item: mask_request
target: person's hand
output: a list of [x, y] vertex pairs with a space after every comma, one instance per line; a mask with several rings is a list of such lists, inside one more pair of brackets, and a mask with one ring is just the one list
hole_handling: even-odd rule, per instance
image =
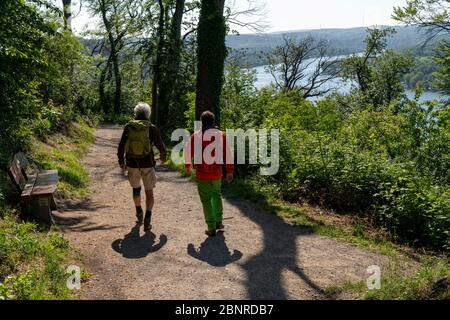
[[166, 156], [160, 156], [160, 160], [161, 164], [162, 164], [166, 163], [167, 159], [166, 160]]
[[190, 175], [191, 171], [192, 173], [192, 168], [190, 167], [185, 167], [185, 171], [186, 175]]
[[120, 167], [122, 171], [126, 171], [127, 170], [127, 166], [124, 164], [119, 164]]
[[233, 173], [227, 173], [227, 180], [228, 184], [231, 184], [233, 181], [234, 177]]

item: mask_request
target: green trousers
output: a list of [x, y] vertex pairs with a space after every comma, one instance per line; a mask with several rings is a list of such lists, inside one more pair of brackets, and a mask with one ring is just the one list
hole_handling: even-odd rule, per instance
[[222, 181], [220, 178], [219, 180], [203, 181], [197, 180], [198, 186], [198, 192], [202, 203], [205, 220], [208, 227], [208, 230], [212, 230], [216, 229], [216, 224], [222, 221], [223, 217], [223, 208], [221, 194], [221, 187]]

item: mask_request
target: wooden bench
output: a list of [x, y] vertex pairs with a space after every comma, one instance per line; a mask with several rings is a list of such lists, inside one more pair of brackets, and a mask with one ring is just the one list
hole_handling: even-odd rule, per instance
[[32, 215], [39, 220], [49, 223], [53, 223], [52, 210], [57, 210], [57, 206], [54, 197], [54, 195], [58, 181], [58, 170], [32, 170], [24, 153], [21, 152], [14, 155], [9, 170], [9, 175], [11, 180], [21, 193], [21, 201], [22, 211], [26, 214]]

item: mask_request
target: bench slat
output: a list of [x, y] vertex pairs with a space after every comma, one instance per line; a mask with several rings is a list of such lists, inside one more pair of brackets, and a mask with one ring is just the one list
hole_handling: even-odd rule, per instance
[[27, 180], [25, 176], [23, 174], [20, 168], [20, 164], [16, 161], [18, 160], [13, 160], [13, 161], [10, 168], [9, 169], [9, 175], [11, 179], [17, 187], [21, 190], [26, 186]]
[[37, 176], [37, 178], [32, 191], [31, 196], [40, 195], [46, 195], [53, 194], [56, 190], [57, 185], [58, 181], [58, 171], [56, 170], [48, 170], [44, 171], [40, 171]]
[[21, 192], [22, 203], [21, 203], [23, 212], [32, 215], [38, 219], [45, 221], [49, 223], [54, 223], [51, 212], [58, 209], [54, 198], [54, 194], [56, 190], [58, 182], [58, 170], [43, 170], [31, 172], [29, 163], [24, 153], [20, 152], [12, 157], [11, 165], [8, 171], [11, 180]]
[[20, 169], [25, 170], [29, 167], [29, 163], [24, 153], [22, 152], [18, 152], [20, 153], [15, 154], [14, 158], [18, 161], [20, 165]]
[[30, 197], [31, 195], [36, 182], [37, 174], [32, 174], [34, 175], [30, 175], [28, 180], [26, 184], [23, 189], [21, 196], [24, 197]]

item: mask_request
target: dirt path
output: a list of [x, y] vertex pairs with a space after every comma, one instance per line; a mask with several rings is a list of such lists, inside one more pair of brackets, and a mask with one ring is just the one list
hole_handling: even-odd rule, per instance
[[56, 220], [72, 244], [81, 251], [91, 277], [83, 286], [82, 298], [89, 299], [323, 299], [323, 288], [347, 280], [365, 279], [367, 266], [385, 262], [384, 257], [323, 237], [311, 234], [297, 227], [290, 226], [277, 217], [253, 210], [250, 203], [225, 201], [226, 232], [214, 238], [207, 238], [204, 234], [204, 225], [201, 208], [195, 185], [164, 167], [157, 167], [158, 181], [152, 233], [146, 234], [134, 225], [134, 211], [129, 184], [117, 166], [116, 149], [122, 130], [102, 126], [96, 133], [96, 141], [84, 162], [92, 176], [92, 195], [90, 200], [78, 203], [69, 203], [56, 214]]

